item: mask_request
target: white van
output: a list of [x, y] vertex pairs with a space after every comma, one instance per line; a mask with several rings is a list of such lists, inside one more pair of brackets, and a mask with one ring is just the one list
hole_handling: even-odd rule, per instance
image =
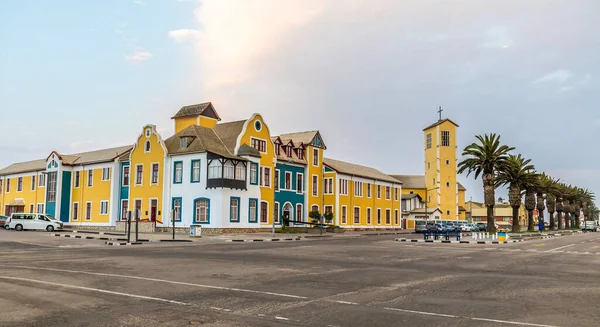
[[9, 219], [9, 229], [13, 229], [18, 231], [27, 230], [45, 230], [51, 232], [57, 229], [62, 229], [64, 224], [60, 221], [55, 219], [49, 215], [32, 213], [13, 213]]

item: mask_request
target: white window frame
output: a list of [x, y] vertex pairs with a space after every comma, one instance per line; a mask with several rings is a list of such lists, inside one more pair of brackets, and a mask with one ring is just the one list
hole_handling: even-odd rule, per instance
[[[93, 180], [94, 176], [93, 169], [89, 169], [87, 172], [86, 177], [86, 183], [87, 187], [93, 187]], [[90, 178], [91, 175], [91, 179]], [[90, 182], [91, 181], [91, 184]]]
[[17, 192], [22, 192], [23, 190], [23, 177], [18, 177], [17, 180]]
[[[152, 162], [150, 166], [150, 185], [158, 185], [160, 182], [160, 163], [156, 162]], [[156, 182], [153, 182], [153, 179], [154, 167], [156, 164], [158, 167], [156, 173]], [[183, 166], [182, 168], [182, 177], [183, 175]]]
[[377, 185], [377, 199], [381, 199], [381, 185]]
[[[258, 215], [259, 223], [264, 224], [268, 224], [269, 212], [269, 202], [263, 200], [259, 202], [258, 213]], [[262, 217], [263, 219], [262, 210], [263, 204], [265, 204], [266, 209], [265, 218], [264, 216], [265, 220], [264, 223]]]
[[371, 207], [367, 207], [366, 210], [366, 223], [367, 225], [371, 225], [372, 223], [372, 209]]
[[[319, 165], [319, 149], [317, 148], [313, 148], [313, 153], [312, 164], [314, 167], [318, 167]], [[316, 161], [316, 165], [315, 163]]]
[[[110, 179], [110, 168], [102, 168], [102, 179], [100, 180], [105, 181], [109, 181]], [[105, 179], [105, 175], [106, 173], [106, 177]]]
[[[441, 146], [445, 147], [449, 147], [451, 143], [450, 136], [450, 131], [441, 131], [441, 143], [440, 141]], [[444, 137], [446, 136], [447, 138]], [[446, 141], [448, 142], [445, 142]]]
[[31, 191], [35, 191], [36, 189], [36, 176], [38, 175], [32, 175], [31, 178]]
[[[304, 213], [303, 215], [303, 204], [299, 203], [297, 203], [295, 207], [296, 222], [297, 221], [304, 221], [303, 219]], [[298, 212], [301, 212], [302, 214], [299, 216], [298, 217]], [[300, 208], [300, 210], [297, 209]]]
[[275, 169], [275, 172], [273, 177], [274, 179], [273, 185], [276, 192], [280, 190], [280, 185], [281, 181], [280, 177], [280, 171], [279, 169]]
[[[303, 194], [304, 192], [304, 177], [303, 179], [304, 174], [302, 173], [297, 173], [296, 180], [296, 193], [299, 194]], [[298, 183], [298, 179], [300, 179], [300, 183]]]
[[81, 176], [81, 171], [75, 171], [74, 174], [74, 182], [73, 180], [74, 186], [72, 187], [76, 188], [80, 188]]
[[[201, 161], [199, 160], [192, 160], [191, 163], [191, 182], [196, 183], [200, 182], [201, 176]], [[197, 179], [195, 178], [195, 174], [197, 170]], [[240, 161], [240, 163], [238, 163], [238, 165], [242, 165], [243, 168], [243, 166]], [[193, 166], [197, 164], [197, 167]], [[237, 170], [237, 165], [236, 168]], [[182, 175], [183, 177], [183, 172]]]
[[[86, 203], [84, 220], [88, 221], [92, 220], [92, 215], [93, 205], [91, 201], [87, 201]], [[89, 211], [88, 208], [88, 203], [89, 205]], [[88, 217], [89, 214], [89, 219]]]
[[318, 190], [319, 192], [318, 185], [319, 187], [318, 179], [318, 175], [314, 174], [313, 174], [311, 178], [311, 182], [312, 190], [311, 194], [313, 197], [318, 196]]
[[[100, 203], [100, 215], [108, 215], [109, 208], [108, 207], [108, 200], [101, 200]], [[104, 212], [103, 210], [104, 208]]]
[[235, 166], [231, 160], [226, 160], [226, 161], [223, 165], [223, 178], [226, 179], [234, 180], [235, 178], [235, 171], [236, 167]]
[[[121, 204], [120, 208], [121, 214], [120, 220], [127, 220], [127, 212], [130, 211], [129, 208], [129, 199], [122, 199], [120, 204]], [[127, 206], [125, 208], [125, 212], [123, 212], [124, 202], [127, 202]]]
[[377, 225], [382, 225], [382, 217], [381, 212], [382, 212], [381, 208], [377, 208], [377, 215], [376, 217], [377, 221]]
[[[135, 173], [134, 186], [143, 186], [143, 185], [144, 177], [143, 179], [144, 171], [144, 164], [136, 164], [135, 167]], [[140, 183], [138, 183], [138, 174], [141, 176], [140, 181]], [[142, 173], [138, 172], [138, 167], [140, 167], [142, 168], [141, 172]], [[130, 175], [131, 177], [131, 173], [130, 171]]]
[[358, 181], [354, 181], [354, 193], [355, 197], [362, 197], [363, 195], [363, 182]]
[[273, 220], [275, 224], [279, 224], [280, 222], [279, 212], [280, 207], [280, 203], [276, 201], [274, 202], [273, 219], [275, 220]]
[[347, 207], [346, 205], [342, 205], [341, 207], [340, 216], [340, 224], [347, 224]]
[[144, 153], [151, 153], [151, 150], [152, 148], [150, 140], [146, 140], [144, 144]]
[[[292, 190], [293, 181], [292, 178], [293, 174], [290, 172], [285, 172], [284, 181], [284, 188], [282, 189], [288, 190]], [[288, 175], [289, 177], [289, 185], [287, 185]]]
[[391, 187], [387, 186], [385, 188], [386, 195], [385, 193], [386, 197], [386, 200], [390, 200], [391, 198]]
[[261, 151], [261, 150], [254, 148], [261, 153], [267, 153], [268, 151], [268, 144], [266, 140], [261, 138], [253, 137], [250, 138], [250, 142], [251, 146], [253, 144], [252, 140], [255, 140], [264, 142], [265, 146], [265, 151]]
[[[80, 211], [79, 202], [73, 202], [73, 204], [71, 216], [71, 220], [74, 221], [78, 221], [79, 219]], [[75, 207], [77, 207], [77, 210], [75, 210]], [[75, 212], [77, 212], [77, 215], [75, 215]]]
[[[387, 208], [385, 211], [385, 225], [391, 225], [392, 223], [391, 209]], [[389, 223], [388, 220], [388, 216], [389, 218]], [[389, 212], [389, 216], [388, 214]]]
[[[129, 166], [123, 166], [122, 169], [121, 186], [126, 187], [132, 186], [131, 185], [131, 167]], [[125, 171], [126, 167], [128, 170], [127, 178], [128, 180], [128, 184], [126, 185], [124, 184], [125, 178]]]
[[[360, 220], [361, 210], [360, 206], [354, 206], [353, 213], [353, 224], [356, 225], [360, 225]], [[356, 209], [358, 209], [358, 222], [356, 222], [357, 218], [356, 215]]]
[[38, 182], [38, 187], [45, 187], [45, 185], [46, 175], [42, 173], [42, 174], [39, 175]]
[[[263, 166], [265, 167], [261, 167], [262, 169], [262, 176], [261, 180], [263, 181], [262, 184], [263, 187], [270, 188], [271, 188], [272, 181], [271, 183], [272, 174], [271, 171], [272, 171], [271, 167]], [[267, 171], [269, 172], [267, 178]]]

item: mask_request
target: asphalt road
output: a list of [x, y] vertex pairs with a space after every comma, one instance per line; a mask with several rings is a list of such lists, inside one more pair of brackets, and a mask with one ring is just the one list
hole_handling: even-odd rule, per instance
[[600, 232], [504, 245], [424, 244], [393, 242], [394, 236], [380, 236], [287, 242], [148, 244], [137, 246], [108, 247], [99, 241], [50, 237], [43, 233], [0, 231], [0, 326], [382, 326], [598, 326], [600, 290], [596, 283], [600, 276]]

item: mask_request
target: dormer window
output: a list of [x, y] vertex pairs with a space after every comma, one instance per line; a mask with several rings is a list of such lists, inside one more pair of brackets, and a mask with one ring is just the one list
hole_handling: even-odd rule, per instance
[[280, 145], [279, 143], [275, 143], [275, 149], [276, 155], [280, 155]]
[[304, 160], [304, 150], [303, 148], [299, 148], [297, 151], [297, 155], [300, 160]]
[[286, 146], [286, 154], [288, 157], [292, 157], [292, 147], [290, 146]]
[[184, 149], [188, 147], [189, 144], [188, 137], [181, 137], [180, 140], [180, 149]]

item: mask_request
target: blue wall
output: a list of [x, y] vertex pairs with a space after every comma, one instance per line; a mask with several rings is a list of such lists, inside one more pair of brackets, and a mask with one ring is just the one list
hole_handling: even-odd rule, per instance
[[[122, 200], [128, 200], [129, 194], [129, 186], [123, 186], [123, 167], [127, 167], [130, 166], [130, 162], [122, 162], [121, 164], [121, 168], [119, 174], [119, 178], [118, 182], [120, 185], [120, 200], [118, 204], [119, 208], [119, 219], [121, 219], [124, 217], [121, 217], [122, 213]], [[132, 173], [130, 168], [129, 177], [129, 185], [131, 185], [132, 181]]]
[[60, 189], [61, 195], [61, 202], [59, 219], [64, 222], [69, 222], [71, 197], [71, 177], [72, 173], [70, 172], [64, 171], [62, 175], [62, 181]]
[[[277, 163], [276, 168], [279, 172], [279, 191], [275, 191], [275, 202], [279, 202], [279, 211], [278, 216], [281, 217], [283, 213], [284, 205], [288, 202], [292, 205], [292, 209], [290, 211], [290, 220], [298, 220], [296, 216], [296, 204], [300, 204], [304, 205], [306, 191], [305, 189], [301, 195], [296, 192], [297, 186], [297, 174], [300, 173], [304, 174], [303, 179], [306, 186], [306, 176], [304, 167], [293, 166], [281, 163]], [[285, 172], [291, 172], [291, 190], [284, 190], [285, 182]]]

